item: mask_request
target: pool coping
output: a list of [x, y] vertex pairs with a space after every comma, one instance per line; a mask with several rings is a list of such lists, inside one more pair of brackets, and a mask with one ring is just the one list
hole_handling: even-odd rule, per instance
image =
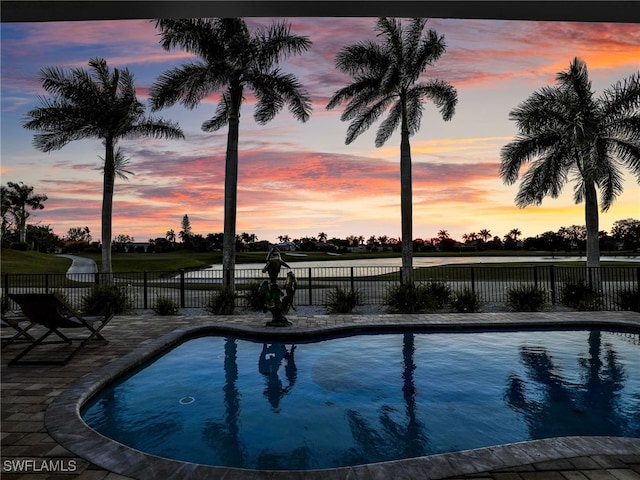
[[329, 335], [400, 330], [461, 331], [599, 327], [640, 331], [640, 314], [629, 312], [599, 312], [598, 317], [576, 314], [523, 314], [504, 313], [467, 315], [396, 315], [354, 316], [332, 325], [322, 322], [328, 316], [314, 315], [289, 327], [281, 328], [234, 323], [216, 322], [209, 317], [202, 324], [180, 327], [85, 376], [63, 392], [50, 404], [45, 413], [45, 424], [49, 433], [59, 444], [80, 457], [111, 472], [142, 480], [161, 478], [206, 479], [223, 479], [248, 478], [277, 480], [302, 479], [369, 479], [376, 478], [437, 479], [474, 474], [538, 462], [559, 460], [590, 455], [636, 455], [640, 450], [640, 438], [608, 437], [558, 437], [378, 463], [320, 470], [284, 471], [258, 470], [211, 466], [173, 460], [145, 453], [119, 443], [100, 434], [85, 424], [80, 415], [81, 407], [105, 385], [156, 356], [187, 338], [209, 333], [266, 336], [275, 340], [310, 339]]

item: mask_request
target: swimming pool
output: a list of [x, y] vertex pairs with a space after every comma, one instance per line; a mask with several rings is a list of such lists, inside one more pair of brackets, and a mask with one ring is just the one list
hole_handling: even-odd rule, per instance
[[517, 331], [458, 333], [398, 333], [366, 334], [302, 341], [295, 344], [227, 336], [210, 336], [190, 339], [143, 367], [105, 388], [83, 408], [83, 419], [101, 434], [142, 451], [164, 457], [203, 464], [277, 470], [330, 468], [441, 453], [531, 439], [572, 435], [598, 435], [640, 437], [640, 359], [639, 335], [597, 330], [570, 331]]

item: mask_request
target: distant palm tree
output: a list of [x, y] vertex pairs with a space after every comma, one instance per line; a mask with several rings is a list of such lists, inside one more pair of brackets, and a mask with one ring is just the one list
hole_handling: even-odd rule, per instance
[[442, 230], [438, 231], [438, 239], [441, 240], [447, 239], [451, 237], [450, 236], [447, 230]]
[[27, 220], [30, 215], [27, 209], [38, 210], [45, 208], [43, 204], [48, 198], [46, 194], [33, 194], [34, 187], [26, 185], [22, 182], [15, 183], [13, 182], [7, 182], [7, 187], [2, 186], [3, 224], [5, 223], [5, 215], [8, 214], [14, 218], [19, 237], [19, 242], [26, 243]]
[[178, 46], [200, 58], [162, 73], [150, 90], [151, 102], [154, 110], [174, 105], [178, 101], [192, 110], [211, 92], [223, 91], [214, 116], [202, 124], [203, 131], [217, 131], [228, 124], [225, 171], [225, 190], [223, 256], [223, 283], [234, 288], [235, 266], [238, 154], [240, 111], [246, 89], [252, 90], [257, 100], [254, 115], [255, 122], [262, 125], [268, 123], [286, 104], [295, 118], [304, 122], [309, 118], [311, 109], [309, 96], [295, 75], [282, 72], [278, 65], [281, 59], [306, 51], [311, 43], [308, 38], [291, 34], [289, 25], [285, 23], [275, 23], [267, 29], [258, 28], [252, 35], [243, 19], [234, 18], [219, 19], [158, 20], [156, 26], [161, 30], [161, 44], [167, 51]]
[[517, 241], [518, 237], [523, 233], [517, 228], [514, 228], [510, 230], [507, 236], [515, 241]]
[[377, 147], [382, 146], [400, 125], [401, 131], [400, 159], [401, 193], [402, 256], [402, 274], [404, 282], [411, 282], [413, 276], [411, 157], [409, 138], [419, 130], [422, 117], [423, 100], [430, 99], [435, 103], [445, 121], [452, 119], [457, 101], [457, 93], [454, 87], [441, 80], [419, 81], [423, 72], [445, 52], [446, 47], [443, 36], [439, 36], [433, 29], [423, 34], [427, 20], [418, 18], [411, 20], [408, 27], [403, 28], [399, 19], [378, 18], [375, 29], [383, 40], [381, 44], [369, 41], [343, 47], [338, 53], [336, 59], [336, 68], [354, 78], [352, 83], [334, 93], [326, 108], [331, 109], [344, 102], [348, 103], [341, 117], [342, 121], [351, 121], [347, 131], [346, 144], [349, 144], [370, 127], [388, 109], [388, 115], [378, 128], [375, 143]]
[[502, 149], [500, 175], [506, 184], [517, 182], [522, 164], [531, 161], [531, 165], [523, 176], [515, 201], [520, 208], [533, 204], [540, 205], [545, 196], [558, 197], [568, 179], [575, 178], [574, 199], [576, 203], [585, 202], [585, 215], [587, 234], [587, 267], [600, 267], [600, 255], [598, 236], [598, 189], [600, 193], [603, 212], [607, 210], [623, 189], [620, 167], [627, 166], [640, 182], [640, 72], [618, 82], [596, 99], [592, 90], [585, 62], [575, 57], [567, 71], [556, 74], [557, 87], [543, 87], [510, 112], [510, 118], [516, 122], [520, 134]]
[[491, 235], [490, 230], [486, 229], [482, 229], [479, 233], [480, 237], [482, 238], [485, 243], [489, 237], [490, 239]]
[[133, 75], [126, 69], [110, 71], [105, 59], [93, 58], [88, 62], [90, 71], [75, 67], [68, 73], [56, 67], [48, 67], [41, 70], [40, 79], [45, 90], [52, 95], [52, 99], [40, 98], [42, 105], [28, 112], [24, 127], [41, 132], [34, 135], [33, 146], [45, 152], [60, 149], [71, 141], [89, 138], [101, 139], [105, 147], [103, 171], [102, 241], [102, 269], [104, 281], [110, 281], [112, 270], [111, 256], [113, 197], [116, 172], [124, 165], [117, 163], [116, 147], [118, 140], [143, 137], [166, 138], [184, 138], [183, 133], [177, 125], [161, 119], [146, 117], [144, 105], [137, 100]]
[[322, 242], [326, 242], [328, 237], [326, 233], [324, 232], [320, 232], [318, 235], [318, 241]]

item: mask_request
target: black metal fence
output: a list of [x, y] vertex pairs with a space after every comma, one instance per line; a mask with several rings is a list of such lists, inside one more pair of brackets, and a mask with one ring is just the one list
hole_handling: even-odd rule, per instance
[[[414, 282], [445, 282], [454, 294], [464, 289], [472, 289], [484, 303], [505, 303], [508, 289], [524, 285], [534, 285], [546, 291], [550, 304], [564, 303], [563, 293], [566, 286], [580, 283], [600, 292], [599, 310], [621, 310], [619, 300], [621, 292], [640, 289], [640, 266], [590, 268], [574, 266], [542, 265], [520, 266], [444, 266], [415, 269]], [[360, 291], [364, 304], [383, 304], [389, 288], [401, 282], [399, 267], [376, 266], [360, 267], [341, 267], [291, 268], [297, 279], [295, 305], [327, 305], [329, 293], [336, 287], [351, 291]], [[141, 272], [119, 273], [115, 275], [115, 283], [125, 289], [135, 309], [152, 309], [159, 298], [170, 298], [182, 308], [201, 308], [213, 294], [221, 289], [223, 276], [221, 270], [172, 272]], [[1, 275], [3, 297], [12, 292], [61, 292], [76, 307], [81, 308], [82, 300], [101, 279], [99, 274], [40, 274], [36, 275], [6, 274]], [[246, 292], [267, 277], [261, 270], [236, 268], [235, 283], [238, 296], [237, 307], [247, 306]], [[283, 286], [285, 269], [281, 274]]]

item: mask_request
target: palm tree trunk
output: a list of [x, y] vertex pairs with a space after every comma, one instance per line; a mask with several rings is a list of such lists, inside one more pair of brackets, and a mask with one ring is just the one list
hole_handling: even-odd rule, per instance
[[402, 242], [401, 246], [402, 268], [401, 276], [403, 283], [411, 283], [413, 280], [413, 268], [412, 264], [413, 256], [412, 233], [412, 171], [408, 124], [407, 118], [406, 103], [403, 98], [402, 103], [402, 116], [400, 158], [401, 196], [401, 220]]
[[19, 241], [21, 243], [26, 243], [26, 211], [23, 209], [18, 217], [18, 221]]
[[230, 86], [231, 104], [229, 111], [229, 127], [227, 141], [225, 172], [224, 232], [223, 247], [223, 285], [228, 288], [235, 289], [235, 259], [237, 195], [239, 130], [240, 110], [242, 95], [242, 88], [239, 84]]
[[587, 235], [586, 244], [587, 267], [600, 267], [599, 235], [599, 228], [598, 207], [597, 194], [594, 182], [587, 182], [585, 189], [585, 218]]
[[110, 284], [112, 281], [112, 258], [111, 253], [112, 229], [113, 200], [115, 177], [115, 156], [114, 152], [115, 148], [114, 141], [108, 138], [105, 141], [105, 159], [103, 181], [102, 227], [101, 235], [102, 245], [101, 251], [102, 263], [102, 282]]
[[600, 272], [599, 226], [597, 193], [594, 182], [586, 182], [585, 193], [585, 217], [587, 234], [586, 243], [586, 256], [587, 278], [593, 292], [597, 293], [601, 291]]

